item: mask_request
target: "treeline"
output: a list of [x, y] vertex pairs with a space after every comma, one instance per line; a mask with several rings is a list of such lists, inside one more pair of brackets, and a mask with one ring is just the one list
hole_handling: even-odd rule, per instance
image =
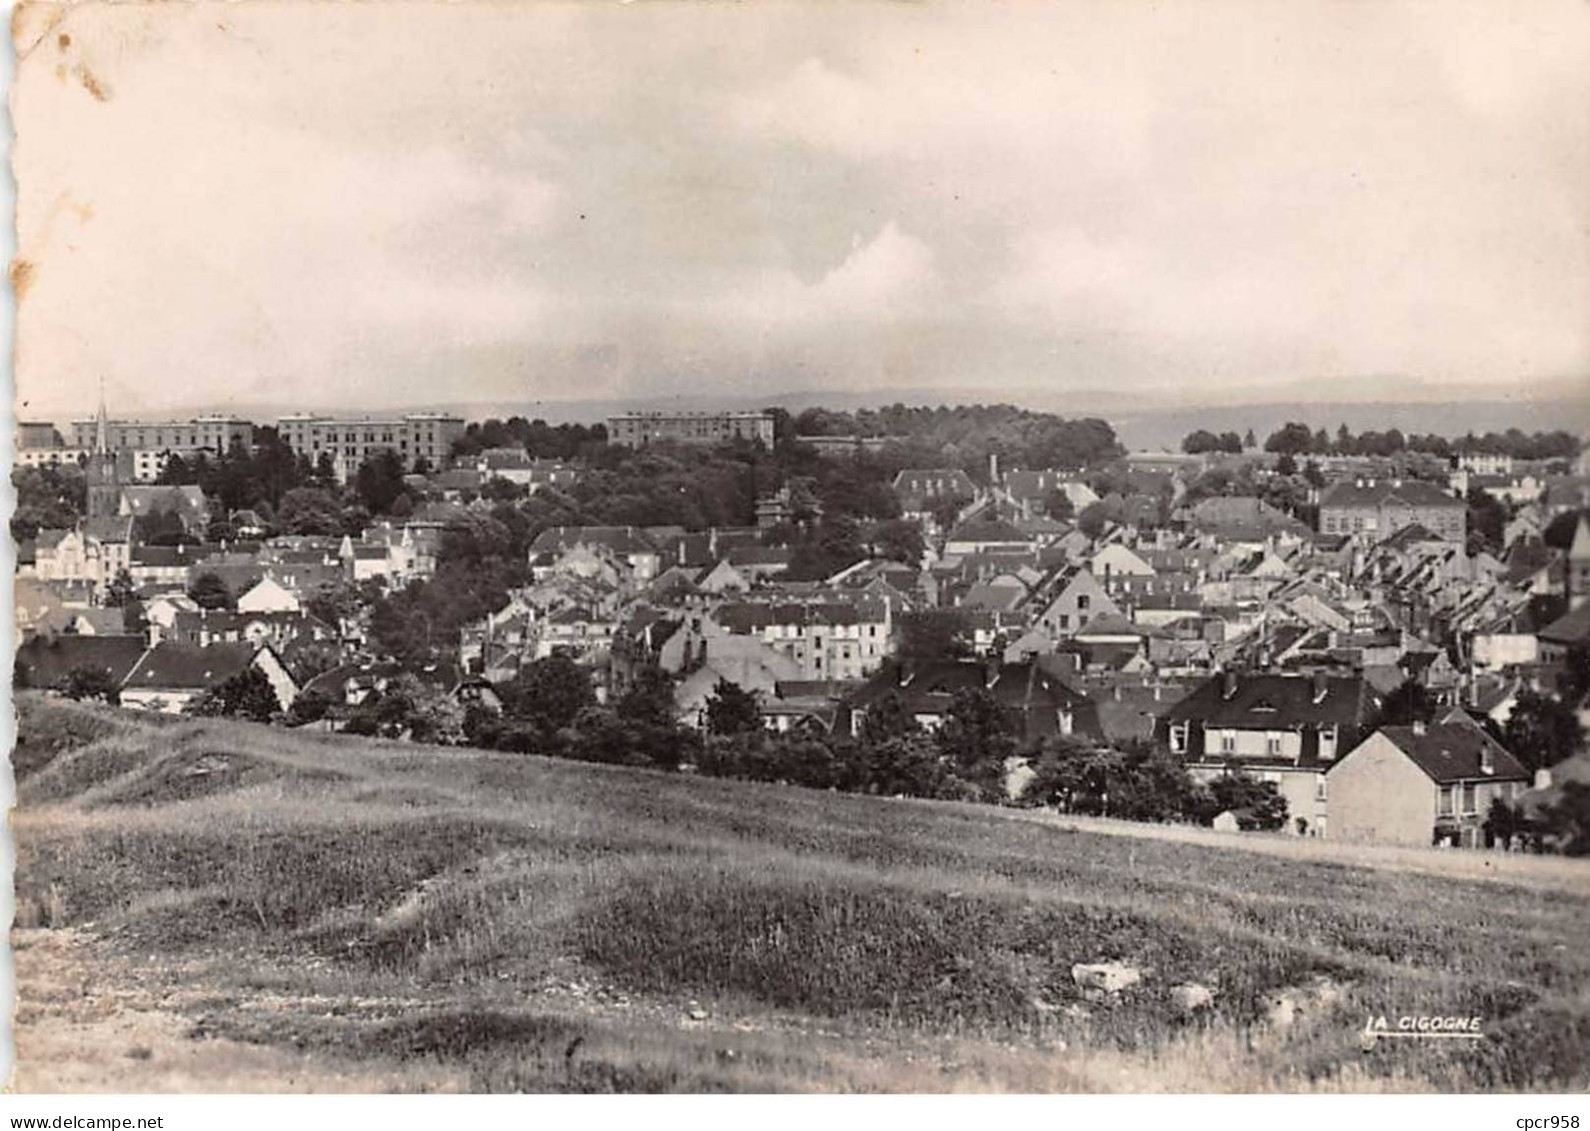
[[516, 415], [503, 420], [494, 418], [468, 424], [463, 435], [453, 443], [452, 454], [455, 458], [467, 458], [492, 448], [523, 448], [532, 458], [562, 460], [591, 457], [608, 442], [604, 424], [583, 425], [570, 423], [551, 425], [543, 419], [530, 420]]
[[1571, 459], [1579, 453], [1580, 441], [1574, 434], [1561, 430], [1527, 434], [1515, 428], [1502, 433], [1489, 432], [1480, 437], [1471, 433], [1455, 440], [1432, 434], [1405, 434], [1397, 428], [1380, 431], [1367, 431], [1354, 435], [1345, 424], [1340, 425], [1334, 436], [1321, 429], [1312, 430], [1302, 422], [1289, 422], [1266, 438], [1264, 448], [1267, 452], [1287, 455], [1392, 456], [1405, 452], [1422, 453], [1444, 459], [1463, 454], [1500, 454], [1523, 460]]
[[[869, 710], [861, 734], [854, 738], [807, 729], [777, 735], [764, 729], [755, 694], [721, 679], [707, 701], [705, 733], [678, 725], [670, 676], [655, 667], [644, 667], [606, 704], [600, 703], [588, 673], [565, 656], [537, 660], [498, 688], [501, 713], [477, 705], [461, 706], [411, 678], [397, 681], [360, 705], [346, 722], [346, 732], [671, 770], [688, 764], [704, 775], [879, 795], [1008, 803], [1012, 768], [1026, 763], [1016, 803], [1130, 820], [1210, 823], [1220, 812], [1233, 811], [1245, 828], [1277, 829], [1287, 820], [1286, 804], [1273, 785], [1235, 774], [1206, 785], [1195, 782], [1173, 754], [1143, 742], [1116, 748], [1057, 736], [1035, 743], [1021, 742], [1002, 706], [984, 690], [963, 691], [954, 701], [943, 726], [931, 732], [917, 725], [897, 696], [887, 696]], [[325, 717], [333, 701], [310, 693], [299, 696], [288, 722], [301, 724]], [[231, 695], [232, 699], [263, 705], [263, 695]]]
[[1189, 433], [1182, 442], [1182, 451], [1188, 454], [1220, 453], [1231, 454], [1239, 454], [1246, 448], [1255, 447], [1255, 438], [1251, 428], [1244, 437], [1233, 431], [1229, 431], [1218, 434], [1200, 429]]
[[901, 466], [960, 467], [980, 481], [986, 481], [989, 455], [997, 455], [1003, 467], [1079, 470], [1125, 453], [1111, 425], [1097, 418], [1070, 419], [1007, 405], [911, 406], [897, 405], [847, 412], [816, 408], [803, 411], [788, 422], [794, 434], [828, 436], [879, 436], [891, 438], [902, 452]]

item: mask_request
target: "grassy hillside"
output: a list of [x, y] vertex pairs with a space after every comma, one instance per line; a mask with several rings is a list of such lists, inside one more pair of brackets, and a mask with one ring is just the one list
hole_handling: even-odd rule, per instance
[[[1524, 886], [1077, 831], [976, 807], [863, 798], [503, 755], [298, 734], [211, 720], [161, 724], [23, 695], [17, 753], [20, 1086], [67, 1086], [77, 1057], [119, 1058], [125, 1072], [105, 1087], [158, 1087], [180, 1059], [185, 1087], [271, 1087], [258, 1057], [283, 1056], [299, 1086], [536, 1089], [1557, 1089], [1590, 1085], [1590, 958], [1582, 944], [1590, 892], [1577, 876]], [[1488, 1039], [1360, 1049], [1357, 1033], [1369, 1013], [1482, 1016]], [[1133, 963], [1144, 981], [1114, 998], [1077, 988], [1071, 966], [1107, 959]], [[1214, 989], [1213, 1008], [1184, 1016], [1171, 987], [1192, 981]], [[101, 988], [85, 1013], [59, 988], [69, 973]]]

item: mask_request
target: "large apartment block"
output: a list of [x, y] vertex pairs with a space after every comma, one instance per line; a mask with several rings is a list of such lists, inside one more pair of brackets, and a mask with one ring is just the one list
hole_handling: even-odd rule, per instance
[[423, 459], [436, 468], [445, 467], [450, 457], [453, 444], [466, 431], [463, 417], [441, 413], [413, 413], [400, 416], [377, 418], [338, 418], [308, 414], [298, 414], [280, 418], [277, 426], [281, 438], [294, 452], [304, 454], [314, 464], [325, 454], [330, 454], [339, 481], [346, 481], [367, 458], [382, 450], [395, 450], [410, 469]]
[[1462, 544], [1466, 536], [1466, 504], [1427, 481], [1395, 479], [1386, 480], [1364, 479], [1339, 483], [1325, 491], [1319, 502], [1319, 529], [1321, 533], [1350, 536], [1373, 541], [1383, 540], [1405, 527], [1419, 525], [1441, 539]]
[[[183, 455], [194, 453], [222, 454], [237, 444], [250, 451], [254, 442], [254, 425], [246, 419], [222, 415], [210, 415], [183, 421], [135, 421], [111, 420], [106, 422], [106, 441], [111, 451], [132, 450], [167, 451]], [[92, 450], [95, 446], [97, 421], [92, 418], [73, 420], [71, 446]]]
[[[219, 414], [184, 420], [150, 421], [109, 420], [105, 422], [107, 448], [127, 459], [133, 479], [143, 482], [153, 481], [159, 476], [168, 458], [174, 454], [188, 460], [201, 454], [213, 460], [236, 446], [251, 452], [255, 439], [253, 423], [243, 418]], [[96, 448], [98, 422], [95, 417], [71, 421], [69, 449], [86, 452]]]
[[774, 442], [774, 417], [766, 412], [743, 411], [714, 413], [698, 412], [643, 412], [616, 414], [607, 420], [608, 443], [629, 447], [640, 447], [654, 442], [669, 441], [684, 443], [713, 444], [740, 439], [759, 441], [771, 448]]
[[21, 421], [16, 424], [14, 457], [17, 467], [44, 467], [82, 464], [88, 453], [88, 448], [69, 446], [55, 425], [49, 422]]

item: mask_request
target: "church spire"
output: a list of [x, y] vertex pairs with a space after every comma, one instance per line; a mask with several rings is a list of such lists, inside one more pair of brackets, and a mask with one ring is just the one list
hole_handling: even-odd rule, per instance
[[100, 377], [100, 395], [98, 409], [96, 417], [96, 431], [95, 452], [102, 455], [109, 452], [107, 413], [104, 388], [104, 378]]

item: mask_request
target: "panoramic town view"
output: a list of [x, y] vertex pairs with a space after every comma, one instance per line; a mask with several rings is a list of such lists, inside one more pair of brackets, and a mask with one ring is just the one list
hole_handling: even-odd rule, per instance
[[[1249, 1026], [1284, 1033], [1302, 1016], [1369, 1013], [1403, 964], [1457, 982], [1398, 989], [1546, 1044], [1530, 1056], [1489, 1044], [1425, 1065], [1365, 1060], [1355, 1074], [1428, 1072], [1430, 1084], [1566, 1084], [1582, 1071], [1583, 1015], [1541, 1032], [1553, 1006], [1516, 977], [1547, 962], [1568, 975], [1583, 955], [1451, 933], [1437, 911], [1478, 873], [1435, 857], [1292, 853], [1287, 841], [1499, 855], [1590, 855], [1590, 474], [1579, 438], [1565, 432], [1447, 437], [1283, 427], [1266, 436], [1192, 432], [1176, 452], [1125, 452], [1108, 424], [999, 406], [620, 414], [594, 426], [436, 415], [129, 421], [100, 409], [64, 426], [24, 421], [15, 475], [21, 804], [82, 807], [115, 852], [87, 856], [75, 821], [30, 828], [18, 881], [20, 927], [110, 924], [109, 939], [162, 939], [211, 957], [242, 947], [314, 969], [294, 989], [401, 985], [439, 1001], [479, 983], [550, 995], [557, 1022], [491, 1013], [379, 1014], [377, 1073], [411, 1041], [444, 1052], [432, 1075], [480, 1087], [877, 1086], [876, 1069], [759, 1060], [755, 1049], [671, 1050], [667, 1064], [561, 1057], [589, 1027], [673, 1007], [698, 1043], [747, 1008], [886, 1019], [953, 1033], [1015, 1031], [1041, 1048], [1082, 1038], [1128, 1060], [1146, 1025], [1177, 1034]], [[236, 1006], [191, 1023], [234, 1042], [347, 1043], [357, 1010], [333, 1023], [248, 1009], [250, 983], [290, 977], [251, 970]], [[1283, 1038], [1242, 1080], [1276, 1087], [1340, 1072], [1341, 1049], [1316, 1033], [1318, 1063]], [[1528, 932], [1582, 927], [1581, 913], [1520, 892], [1507, 916]], [[1386, 887], [1338, 895], [1337, 860], [1407, 869]], [[1230, 870], [1287, 873], [1279, 903], [1214, 878]], [[996, 1062], [991, 1083], [1086, 1085], [1088, 1068], [1055, 1077]], [[1228, 909], [1191, 921], [1175, 904], [1193, 892]], [[1102, 831], [1080, 861], [1056, 829]], [[578, 762], [644, 770], [622, 779], [581, 773]], [[944, 811], [895, 803], [904, 798], [961, 802]]]
[[23, 1093], [468, 1092], [1560, 1093], [1590, 1087], [1590, 274], [1587, 170], [1561, 157], [1590, 141], [1590, 18], [1581, 6], [1289, 6], [1182, 7], [445, 4], [83, 5], [18, 13], [17, 393], [12, 454], [15, 1090]]

